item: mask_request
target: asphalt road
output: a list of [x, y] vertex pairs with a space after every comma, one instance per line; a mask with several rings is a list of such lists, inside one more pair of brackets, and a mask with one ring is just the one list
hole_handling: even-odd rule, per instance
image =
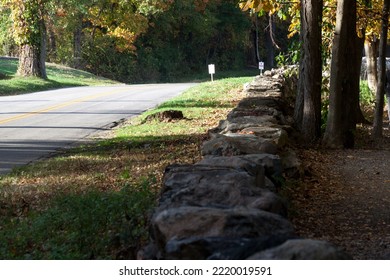
[[148, 85], [128, 85], [93, 87], [83, 87], [54, 90], [15, 96], [0, 97], [0, 175], [8, 173], [15, 167], [21, 166], [37, 160], [56, 152], [60, 149], [82, 142], [98, 131], [106, 130], [114, 123], [122, 119], [127, 119], [137, 115], [181, 93], [195, 84], [150, 84]]

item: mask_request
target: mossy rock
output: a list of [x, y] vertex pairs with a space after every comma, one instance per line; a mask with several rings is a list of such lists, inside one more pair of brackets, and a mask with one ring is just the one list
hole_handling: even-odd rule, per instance
[[165, 110], [167, 111], [163, 111], [152, 114], [146, 117], [145, 121], [144, 122], [151, 120], [158, 120], [162, 122], [170, 122], [174, 120], [179, 120], [184, 119], [184, 116], [182, 111], [174, 110]]

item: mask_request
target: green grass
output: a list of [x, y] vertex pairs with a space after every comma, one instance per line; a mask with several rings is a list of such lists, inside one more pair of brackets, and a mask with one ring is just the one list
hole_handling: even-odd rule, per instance
[[375, 103], [375, 93], [373, 93], [370, 89], [368, 85], [368, 82], [364, 80], [361, 80], [360, 83], [360, 99], [361, 105], [366, 106], [373, 107]]
[[4, 79], [0, 79], [0, 95], [12, 95], [46, 90], [66, 87], [114, 84], [118, 82], [95, 76], [87, 72], [70, 68], [64, 66], [47, 63], [47, 70], [48, 80], [33, 77], [29, 78], [20, 77], [16, 76], [18, 61], [14, 59], [8, 59], [0, 58], [0, 74], [6, 75]]
[[[202, 133], [206, 133], [208, 128], [207, 123], [211, 121], [219, 121], [215, 119], [221, 116], [215, 112], [223, 110], [226, 114], [232, 107], [232, 102], [237, 96], [237, 89], [242, 88], [243, 84], [253, 79], [245, 77], [222, 79], [215, 82], [210, 82], [202, 83], [195, 87], [191, 88], [181, 95], [166, 102], [160, 105], [156, 108], [145, 113], [139, 118], [132, 122], [138, 125], [127, 126], [118, 130], [116, 135], [120, 138], [128, 140], [129, 134], [132, 142], [136, 141], [133, 137], [140, 137], [140, 139], [145, 139], [148, 137], [154, 138], [163, 132], [164, 136], [169, 135], [173, 136], [178, 135], [189, 135]], [[157, 120], [143, 123], [148, 116], [166, 110], [178, 110], [183, 112], [185, 119], [179, 122], [161, 122]]]
[[[216, 72], [213, 76], [215, 81], [232, 78], [235, 78], [244, 77], [248, 78], [252, 77], [252, 78], [260, 73], [258, 69], [254, 68], [245, 68], [247, 69], [233, 70], [226, 70], [220, 71], [216, 68]], [[189, 76], [185, 76], [177, 80], [174, 81], [176, 82], [186, 82], [190, 81], [199, 82], [206, 82], [211, 81], [211, 77], [208, 73], [207, 69], [201, 73], [193, 74]]]
[[147, 240], [146, 223], [150, 208], [154, 203], [155, 191], [149, 187], [149, 179], [137, 186], [125, 186], [118, 192], [101, 192], [93, 191], [82, 194], [71, 194], [55, 197], [47, 211], [32, 213], [24, 219], [10, 219], [3, 221], [3, 228], [0, 232], [1, 245], [0, 250], [0, 257], [10, 259], [75, 259], [134, 258], [132, 251]]
[[[136, 253], [149, 239], [149, 216], [156, 204], [163, 175], [166, 166], [175, 163], [194, 163], [200, 159], [199, 146], [204, 139], [208, 129], [216, 126], [236, 104], [240, 97], [242, 85], [253, 78], [233, 78], [199, 84], [178, 97], [167, 102], [137, 118], [132, 120], [131, 124], [116, 130], [112, 137], [90, 145], [71, 150], [60, 156], [21, 168], [6, 176], [0, 177], [0, 259], [134, 259]], [[161, 122], [154, 120], [145, 120], [146, 116], [158, 111], [172, 109], [181, 109], [186, 119], [169, 122]]]

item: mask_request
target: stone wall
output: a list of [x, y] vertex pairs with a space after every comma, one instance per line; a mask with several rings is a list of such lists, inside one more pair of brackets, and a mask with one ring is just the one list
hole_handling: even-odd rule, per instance
[[149, 245], [139, 253], [139, 259], [350, 259], [344, 252], [324, 241], [301, 239], [294, 232], [294, 228], [288, 219], [287, 202], [277, 194], [287, 176], [298, 176], [301, 172], [299, 162], [293, 151], [289, 149], [289, 138], [294, 131], [287, 94], [296, 81], [295, 76], [286, 76], [281, 71], [268, 72], [263, 76], [258, 76], [249, 84], [245, 86], [246, 97], [228, 114], [227, 119], [220, 122], [219, 126], [209, 131], [210, 138], [202, 147], [203, 160], [193, 165], [172, 165], [167, 167], [163, 181], [163, 187], [160, 201], [151, 219], [151, 233], [152, 239]]

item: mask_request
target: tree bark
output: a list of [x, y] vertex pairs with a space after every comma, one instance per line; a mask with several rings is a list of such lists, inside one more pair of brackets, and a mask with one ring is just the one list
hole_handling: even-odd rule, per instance
[[267, 15], [267, 18], [269, 23], [268, 27], [265, 32], [265, 37], [266, 57], [265, 66], [267, 69], [271, 69], [274, 67], [275, 55], [275, 47], [273, 41], [273, 35], [275, 32], [275, 27], [273, 23], [273, 16], [271, 15]]
[[48, 54], [47, 61], [50, 62], [55, 62], [57, 58], [57, 42], [55, 34], [53, 30], [51, 29], [49, 30], [48, 43]]
[[354, 148], [354, 136], [356, 129], [356, 112], [359, 105], [359, 79], [360, 75], [355, 74], [361, 69], [354, 69], [356, 65], [356, 60], [358, 56], [356, 45], [357, 41], [356, 24], [357, 17], [356, 0], [338, 0], [337, 4], [336, 27], [332, 51], [329, 110], [326, 130], [323, 141], [324, 145], [331, 148]]
[[370, 124], [370, 123], [365, 117], [362, 112], [360, 105], [360, 82], [362, 62], [363, 53], [366, 35], [365, 34], [365, 30], [361, 30], [362, 36], [362, 38], [357, 37], [356, 50], [356, 57], [354, 66], [353, 64], [353, 69], [356, 69], [356, 82], [355, 86], [357, 91], [359, 92], [358, 97], [358, 99], [356, 111], [356, 123], [359, 124]]
[[383, 120], [384, 100], [386, 81], [386, 54], [387, 40], [389, 21], [390, 0], [385, 0], [384, 3], [382, 13], [381, 34], [379, 46], [379, 77], [378, 84], [376, 92], [376, 101], [374, 121], [373, 131], [373, 135], [374, 139], [382, 138], [383, 134]]
[[19, 64], [18, 68], [17, 75], [25, 77], [32, 76], [41, 77], [39, 78], [47, 79], [46, 66], [45, 67], [46, 55], [46, 31], [45, 24], [43, 20], [41, 20], [39, 25], [40, 31], [40, 36], [38, 42], [39, 43], [35, 45], [31, 44], [24, 44], [20, 46], [20, 51]]
[[321, 26], [322, 18], [322, 11], [323, 1], [319, 0], [301, 0], [301, 39], [303, 43], [301, 50], [300, 74], [299, 79], [298, 93], [294, 115], [298, 127], [301, 132], [306, 143], [311, 143], [318, 139], [321, 135], [321, 96], [322, 74], [322, 52], [321, 48], [322, 44]]
[[256, 56], [256, 61], [257, 63], [261, 61], [259, 50], [259, 31], [258, 14], [256, 14], [255, 17], [255, 44], [254, 44]]
[[56, 62], [57, 58], [57, 40], [56, 35], [54, 30], [55, 28], [54, 23], [52, 19], [48, 19], [50, 20], [46, 22], [47, 38], [47, 56], [46, 61], [51, 62]]
[[78, 16], [76, 25], [75, 29], [73, 33], [73, 64], [74, 68], [78, 69], [82, 68], [82, 44], [83, 28], [82, 24], [83, 16], [81, 15], [79, 16]]
[[15, 41], [19, 44], [20, 48], [19, 64], [17, 74], [21, 76], [34, 76], [46, 79], [47, 77], [45, 64], [46, 58], [46, 27], [44, 19], [45, 7], [45, 1], [24, 0], [26, 1], [16, 1], [12, 2], [13, 18], [14, 21], [17, 25], [14, 30], [14, 35]]
[[367, 72], [367, 77], [368, 85], [371, 91], [374, 93], [376, 92], [377, 84], [378, 84], [377, 53], [377, 46], [378, 44], [376, 39], [370, 37], [365, 40], [365, 44], [364, 44], [366, 60]]

